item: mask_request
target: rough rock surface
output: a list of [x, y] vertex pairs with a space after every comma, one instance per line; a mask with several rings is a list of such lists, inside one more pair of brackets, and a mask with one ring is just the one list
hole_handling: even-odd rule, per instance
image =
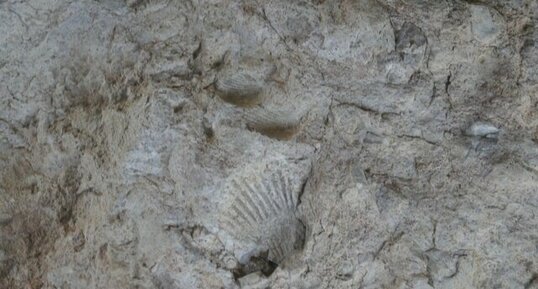
[[423, 0], [290, 1], [32, 0], [0, 0], [0, 288], [164, 288], [538, 288], [538, 1], [532, 0], [427, 1]]

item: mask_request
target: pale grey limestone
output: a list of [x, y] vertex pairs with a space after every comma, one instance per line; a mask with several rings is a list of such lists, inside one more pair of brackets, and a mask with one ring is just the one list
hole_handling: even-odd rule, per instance
[[[439, 1], [410, 0], [306, 1], [270, 0], [266, 1], [56, 0], [0, 0], [0, 288], [28, 289], [148, 288], [402, 288], [538, 288], [538, 4], [537, 0]], [[228, 184], [235, 176], [252, 185], [248, 207], [255, 220], [246, 227], [220, 226], [223, 212], [241, 202]], [[266, 182], [279, 175], [291, 184], [285, 195]], [[246, 97], [254, 99], [246, 105], [240, 100]]]

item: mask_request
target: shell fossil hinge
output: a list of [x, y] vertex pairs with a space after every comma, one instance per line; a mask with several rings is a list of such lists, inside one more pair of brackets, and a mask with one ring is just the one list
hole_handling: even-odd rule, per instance
[[245, 111], [244, 118], [246, 121], [248, 127], [253, 130], [270, 137], [280, 139], [290, 139], [299, 129], [301, 118], [299, 113], [291, 111], [276, 109], [278, 110], [260, 109], [254, 109], [252, 110]]
[[219, 77], [215, 84], [216, 93], [225, 101], [240, 106], [250, 106], [258, 104], [262, 101], [263, 82], [245, 72], [240, 72], [227, 76]]

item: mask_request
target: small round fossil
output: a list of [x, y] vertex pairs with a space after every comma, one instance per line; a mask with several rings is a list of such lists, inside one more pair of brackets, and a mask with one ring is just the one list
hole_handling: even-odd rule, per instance
[[483, 122], [474, 122], [465, 132], [465, 134], [469, 136], [483, 137], [490, 138], [496, 138], [498, 135], [500, 131], [498, 128], [489, 123]]

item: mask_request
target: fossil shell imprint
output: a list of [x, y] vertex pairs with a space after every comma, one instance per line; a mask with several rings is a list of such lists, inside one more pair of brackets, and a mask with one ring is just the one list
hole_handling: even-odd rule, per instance
[[474, 122], [465, 132], [465, 134], [469, 136], [488, 137], [496, 137], [500, 130], [496, 127], [489, 123], [483, 122]]
[[219, 77], [216, 82], [215, 86], [217, 94], [225, 101], [238, 106], [252, 106], [261, 103], [263, 94], [263, 82], [257, 79], [253, 76], [245, 72], [240, 72], [227, 76]]
[[301, 118], [301, 113], [279, 109], [261, 109], [250, 109], [245, 111], [244, 117], [249, 128], [260, 133], [273, 138], [282, 139], [289, 139], [299, 130]]
[[305, 234], [305, 226], [296, 216], [299, 195], [301, 188], [300, 184], [293, 184], [286, 170], [279, 168], [268, 174], [252, 171], [232, 177], [225, 188], [225, 192], [231, 196], [222, 208], [220, 222], [220, 226], [237, 241], [256, 244], [256, 252], [247, 253], [239, 257], [239, 261], [244, 264], [257, 253], [267, 252], [267, 260], [278, 264], [294, 251], [302, 248]]

